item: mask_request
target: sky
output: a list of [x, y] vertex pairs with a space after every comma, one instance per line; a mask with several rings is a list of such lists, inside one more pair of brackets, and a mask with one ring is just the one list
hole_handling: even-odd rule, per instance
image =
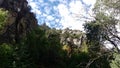
[[92, 14], [92, 9], [96, 1], [97, 0], [28, 0], [28, 2], [32, 9], [31, 11], [35, 13], [37, 19], [39, 24], [42, 25], [40, 24], [46, 23], [49, 27], [59, 29], [63, 29], [67, 28], [80, 30], [82, 31], [84, 30], [82, 25], [86, 22], [83, 22], [87, 19], [88, 21], [88, 18], [92, 18], [88, 15], [91, 14]]
[[[97, 0], [28, 0], [28, 2], [32, 9], [31, 12], [35, 13], [36, 17], [38, 21], [38, 25], [39, 23], [40, 25], [46, 23], [49, 27], [59, 29], [63, 29], [67, 28], [84, 31], [83, 25], [85, 22], [85, 21], [89, 20], [93, 20], [93, 18], [89, 16], [92, 15], [93, 15], [92, 8], [93, 8], [96, 1]], [[105, 44], [107, 48], [113, 48], [112, 44], [109, 43], [111, 42], [105, 41], [105, 43], [103, 44]], [[118, 28], [120, 28], [118, 25], [117, 29], [119, 29], [119, 30], [116, 31], [120, 32], [120, 29]], [[120, 34], [117, 35], [120, 36]], [[119, 48], [120, 50], [120, 45]]]

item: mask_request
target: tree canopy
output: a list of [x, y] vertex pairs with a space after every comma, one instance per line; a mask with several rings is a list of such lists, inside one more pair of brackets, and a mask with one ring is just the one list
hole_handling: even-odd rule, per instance
[[[1, 6], [0, 13], [0, 67], [3, 68], [119, 68], [120, 66], [120, 59], [119, 61], [120, 51], [119, 47], [120, 45], [120, 32], [118, 26], [119, 28], [120, 18], [120, 1], [118, 0], [97, 0], [95, 5], [93, 9], [94, 15], [94, 19], [90, 21], [86, 21], [85, 25], [84, 23], [85, 32], [84, 32], [77, 30], [72, 30], [68, 28], [66, 29], [60, 30], [53, 28], [48, 27], [46, 24], [40, 25], [37, 24], [37, 20], [35, 17], [34, 13], [30, 12], [30, 8], [28, 4], [27, 0], [0, 0], [0, 8]], [[107, 44], [113, 46], [113, 48], [106, 48]]]

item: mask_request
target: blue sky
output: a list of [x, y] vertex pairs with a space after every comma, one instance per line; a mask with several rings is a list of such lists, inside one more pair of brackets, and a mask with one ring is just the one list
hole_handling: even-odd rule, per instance
[[[92, 7], [93, 8], [96, 1], [97, 0], [28, 0], [29, 4], [30, 5], [32, 9], [31, 11], [35, 13], [39, 24], [41, 24], [46, 23], [49, 27], [53, 28], [62, 29], [68, 28], [75, 29], [79, 30], [84, 31], [84, 29], [82, 25], [84, 24], [86, 20], [93, 20], [92, 16], [91, 18], [90, 15], [94, 15], [92, 11]], [[105, 44], [107, 48], [111, 48], [113, 47], [111, 43], [110, 45], [110, 42], [106, 41], [105, 41], [104, 45]], [[119, 26], [117, 26], [117, 29], [119, 29], [118, 31], [120, 32]], [[119, 35], [120, 37], [120, 34]]]
[[85, 20], [87, 19], [85, 18], [92, 18], [88, 15], [91, 14], [92, 14], [92, 9], [96, 1], [94, 0], [28, 0], [29, 4], [30, 5], [32, 9], [31, 11], [35, 13], [39, 24], [41, 24], [45, 23], [50, 27], [60, 29], [70, 28], [73, 29], [83, 30], [83, 26], [81, 25], [83, 25]]

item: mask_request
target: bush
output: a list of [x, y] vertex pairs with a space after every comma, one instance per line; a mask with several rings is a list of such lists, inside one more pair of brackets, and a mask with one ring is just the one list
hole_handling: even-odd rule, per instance
[[12, 67], [13, 59], [13, 47], [11, 45], [3, 43], [4, 44], [0, 45], [0, 68], [8, 68]]

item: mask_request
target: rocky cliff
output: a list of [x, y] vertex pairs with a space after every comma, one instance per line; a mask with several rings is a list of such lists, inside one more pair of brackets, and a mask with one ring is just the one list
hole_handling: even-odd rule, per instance
[[67, 28], [67, 29], [62, 30], [61, 35], [61, 43], [62, 41], [64, 45], [68, 45], [71, 44], [72, 45], [73, 44], [75, 46], [80, 47], [85, 39], [86, 39], [85, 35], [82, 31], [78, 30], [72, 30]]
[[[6, 19], [6, 23], [5, 21], [6, 24], [4, 28], [5, 29], [1, 31], [0, 36], [0, 43], [7, 42], [9, 43], [14, 42], [18, 42], [20, 38], [24, 37], [28, 33], [33, 29], [39, 25], [37, 25], [37, 21], [34, 14], [31, 12], [30, 11], [30, 7], [28, 6], [28, 2], [25, 0], [1, 0], [0, 3], [0, 7], [3, 8], [4, 11], [8, 11]], [[55, 30], [59, 32], [60, 37], [61, 41], [60, 42], [64, 45], [66, 45], [70, 47], [71, 48], [79, 48], [83, 45], [85, 45], [85, 43], [84, 43], [86, 39], [85, 33], [82, 32], [78, 30], [73, 30], [66, 28], [66, 29], [59, 31], [61, 30]], [[50, 30], [48, 29], [51, 29], [47, 26], [46, 25], [46, 24], [42, 24], [44, 25], [39, 26], [40, 27], [44, 29]], [[53, 28], [52, 30], [54, 30]]]
[[14, 42], [18, 42], [21, 37], [23, 37], [33, 29], [37, 26], [38, 26], [37, 23], [37, 21], [34, 14], [31, 12], [30, 11], [30, 6], [28, 6], [28, 4], [27, 0], [0, 0], [0, 8], [1, 8], [6, 11], [8, 11], [7, 17], [6, 18], [6, 22], [7, 24], [5, 26], [3, 31], [2, 32], [1, 34], [0, 32], [0, 43], [5, 41], [6, 42], [10, 42], [10, 43], [14, 41]]
[[68, 54], [69, 57], [71, 57], [71, 54], [77, 51], [78, 52], [87, 52], [88, 50], [86, 43], [86, 38], [87, 40], [85, 33], [79, 30], [74, 30], [66, 28], [67, 29], [62, 30], [60, 34], [61, 42], [63, 45], [63, 50], [66, 50]]

